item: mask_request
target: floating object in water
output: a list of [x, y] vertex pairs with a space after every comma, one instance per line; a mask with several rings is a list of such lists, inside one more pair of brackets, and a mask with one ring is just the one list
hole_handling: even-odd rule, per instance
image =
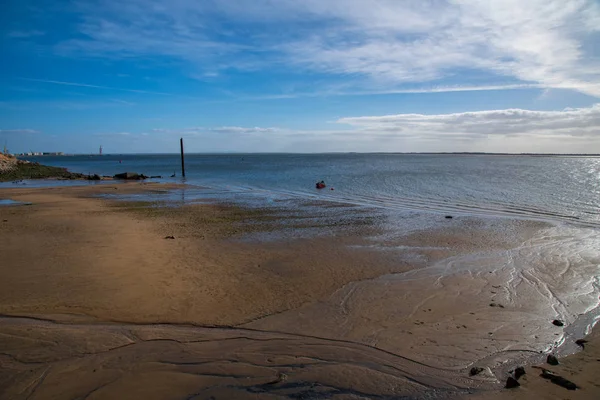
[[322, 189], [326, 187], [325, 182], [323, 181], [321, 181], [316, 183], [316, 188], [318, 189]]

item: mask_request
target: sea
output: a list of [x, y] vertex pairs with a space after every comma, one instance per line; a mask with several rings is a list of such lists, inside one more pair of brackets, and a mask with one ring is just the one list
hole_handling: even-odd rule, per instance
[[[186, 177], [182, 178], [179, 154], [42, 156], [24, 158], [48, 165], [66, 167], [72, 172], [110, 176], [127, 171], [162, 177], [154, 181], [185, 183], [207, 187], [220, 191], [221, 195], [240, 198], [244, 195], [267, 202], [279, 199], [296, 198], [317, 199], [396, 210], [416, 210], [443, 213], [504, 216], [570, 222], [580, 225], [600, 227], [600, 157], [425, 154], [389, 154], [334, 153], [330, 154], [187, 154], [185, 158]], [[316, 190], [315, 183], [324, 180], [327, 186], [324, 190]], [[26, 182], [31, 185], [44, 185], [42, 182]]]

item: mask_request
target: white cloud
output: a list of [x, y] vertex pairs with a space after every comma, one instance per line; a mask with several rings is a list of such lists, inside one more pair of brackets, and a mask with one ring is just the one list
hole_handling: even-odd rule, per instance
[[[95, 136], [110, 138], [113, 147], [138, 152], [166, 151], [175, 152], [179, 150], [179, 137], [184, 137], [187, 152], [318, 152], [341, 151], [384, 152], [449, 152], [466, 151], [530, 153], [537, 152], [562, 153], [600, 153], [600, 103], [590, 107], [569, 109], [558, 111], [539, 111], [516, 109], [494, 110], [445, 114], [403, 114], [376, 116], [345, 117], [333, 122], [332, 129], [322, 130], [295, 129], [288, 127], [269, 127], [219, 126], [215, 127], [159, 128], [143, 132], [126, 131], [111, 133], [99, 133]], [[61, 136], [52, 148], [60, 148], [60, 144], [82, 141], [87, 135], [77, 133], [67, 137]], [[0, 130], [0, 133], [32, 133], [37, 131], [29, 129]], [[23, 139], [25, 150], [30, 141]], [[15, 134], [15, 138], [24, 137]]]
[[[198, 77], [225, 69], [260, 69], [272, 66], [287, 66], [340, 75], [359, 81], [364, 78], [371, 80], [358, 85], [364, 87], [398, 85], [447, 79], [464, 86], [477, 82], [484, 86], [492, 80], [511, 79], [515, 84], [528, 83], [544, 87], [572, 89], [600, 97], [600, 64], [595, 53], [584, 44], [600, 39], [600, 6], [594, 0], [508, 0], [498, 1], [476, 0], [380, 0], [376, 1], [356, 0], [218, 0], [208, 1], [178, 0], [166, 4], [158, 0], [133, 0], [124, 4], [115, 0], [105, 0], [99, 3], [80, 2], [77, 8], [81, 15], [80, 32], [87, 38], [67, 40], [58, 46], [61, 51], [118, 57], [143, 56], [166, 56], [191, 62], [199, 70]], [[486, 75], [486, 82], [481, 82], [481, 74]]]
[[600, 103], [587, 108], [567, 109], [560, 111], [539, 111], [516, 109], [494, 110], [433, 115], [419, 114], [404, 114], [377, 116], [347, 117], [335, 121], [335, 126], [328, 130], [303, 130], [284, 128], [241, 127], [237, 126], [221, 127], [198, 127], [179, 129], [154, 129], [158, 133], [167, 133], [187, 138], [192, 150], [196, 146], [204, 151], [281, 151], [304, 152], [345, 151], [462, 151], [517, 152], [594, 153], [600, 153]]
[[431, 138], [444, 139], [460, 137], [472, 139], [481, 139], [490, 136], [534, 136], [540, 138], [565, 138], [582, 137], [600, 139], [600, 103], [588, 108], [568, 109], [561, 111], [536, 111], [516, 109], [481, 111], [434, 115], [416, 114], [404, 114], [381, 116], [370, 116], [341, 118], [336, 122], [350, 125], [370, 135], [392, 135], [426, 139]]

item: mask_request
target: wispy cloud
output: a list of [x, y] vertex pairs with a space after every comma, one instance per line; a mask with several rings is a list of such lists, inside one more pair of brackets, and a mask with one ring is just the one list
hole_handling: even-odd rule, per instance
[[131, 0], [125, 5], [115, 0], [107, 0], [100, 3], [77, 2], [77, 9], [81, 18], [79, 29], [84, 38], [64, 41], [57, 47], [60, 52], [116, 57], [161, 56], [184, 60], [197, 67], [199, 76], [219, 70], [236, 69], [253, 70], [277, 67], [331, 74], [362, 82], [357, 86], [386, 88], [449, 79], [459, 86], [470, 86], [473, 72], [487, 74], [492, 78], [507, 77], [519, 84], [570, 89], [600, 97], [600, 63], [586, 43], [596, 40], [600, 27], [600, 6], [594, 0], [510, 0], [489, 2], [475, 0], [431, 1], [291, 0], [224, 0], [205, 2], [182, 0], [165, 5], [159, 0]]
[[190, 135], [207, 135], [211, 134], [228, 135], [244, 135], [261, 134], [259, 135], [274, 133], [290, 132], [289, 130], [271, 127], [251, 127], [229, 126], [225, 126], [221, 127], [192, 127], [177, 129], [158, 128], [152, 129], [152, 132], [157, 133], [162, 133], [187, 136]]
[[97, 133], [93, 136], [110, 138], [117, 137], [128, 137], [135, 134], [133, 134], [129, 132], [106, 132], [102, 133]]
[[119, 99], [111, 99], [111, 101], [119, 104], [123, 104], [125, 105], [132, 106], [136, 104], [128, 101], [127, 101]]
[[40, 133], [40, 131], [32, 129], [0, 129], [0, 134], [14, 135], [17, 134], [17, 135], [24, 134], [33, 134]]
[[18, 78], [20, 79], [33, 82], [45, 83], [50, 84], [70, 86], [82, 87], [98, 89], [119, 91], [135, 93], [144, 94], [148, 94], [168, 96], [173, 96], [174, 94], [162, 92], [122, 88], [111, 87], [105, 86], [88, 84], [82, 83], [51, 80], [40, 79], [26, 78]]
[[[159, 151], [178, 151], [178, 137], [184, 137], [188, 151], [311, 152], [342, 151], [470, 151], [515, 152], [600, 153], [600, 103], [586, 108], [565, 109], [560, 111], [540, 111], [517, 109], [506, 109], [444, 114], [403, 114], [372, 116], [344, 117], [334, 122], [331, 129], [296, 129], [289, 127], [232, 126], [164, 127], [146, 131], [128, 130], [96, 133], [92, 136], [109, 138], [113, 146], [131, 151], [154, 151], [152, 145], [160, 144]], [[0, 133], [9, 132], [34, 132], [25, 128], [24, 130], [0, 130]], [[87, 137], [78, 133], [77, 138]]]
[[586, 108], [567, 109], [560, 111], [540, 111], [516, 109], [492, 110], [444, 114], [403, 114], [376, 116], [344, 117], [334, 122], [340, 127], [327, 130], [303, 130], [275, 127], [249, 127], [235, 126], [213, 127], [195, 127], [176, 129], [164, 128], [154, 129], [153, 132], [181, 135], [200, 136], [225, 135], [242, 139], [247, 136], [261, 137], [267, 140], [284, 137], [311, 138], [335, 137], [341, 140], [360, 137], [373, 141], [392, 137], [425, 140], [437, 139], [441, 140], [463, 138], [471, 140], [483, 140], [490, 137], [533, 136], [537, 138], [594, 138], [600, 140], [600, 103]]
[[441, 93], [464, 92], [487, 91], [520, 90], [545, 88], [545, 86], [540, 84], [507, 84], [503, 85], [460, 86], [441, 86], [395, 89], [362, 90], [346, 91], [337, 89], [311, 92], [299, 92], [280, 94], [268, 94], [248, 96], [244, 95], [233, 95], [232, 100], [246, 101], [251, 100], [273, 100], [297, 98], [310, 97], [334, 97], [357, 96], [387, 95], [396, 94], [424, 94]]
[[30, 30], [26, 31], [12, 31], [7, 34], [8, 37], [13, 38], [27, 38], [46, 35], [45, 34], [47, 33], [41, 31], [35, 30]]
[[592, 137], [600, 140], [600, 103], [588, 108], [567, 109], [560, 111], [537, 111], [517, 109], [495, 110], [432, 115], [420, 114], [404, 114], [380, 116], [349, 117], [339, 119], [337, 123], [350, 125], [358, 129], [369, 133], [375, 137], [379, 134], [428, 138], [433, 137], [442, 139], [460, 136], [476, 139], [485, 138], [489, 136], [525, 136], [548, 137]]

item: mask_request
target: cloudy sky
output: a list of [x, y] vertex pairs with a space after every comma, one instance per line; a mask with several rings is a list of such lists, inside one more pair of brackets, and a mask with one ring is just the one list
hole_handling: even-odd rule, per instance
[[185, 138], [189, 151], [200, 152], [463, 151], [600, 153], [600, 0], [169, 0], [6, 0], [0, 3], [0, 138], [13, 152], [36, 151], [96, 152], [101, 144], [107, 153], [177, 152], [179, 136]]

